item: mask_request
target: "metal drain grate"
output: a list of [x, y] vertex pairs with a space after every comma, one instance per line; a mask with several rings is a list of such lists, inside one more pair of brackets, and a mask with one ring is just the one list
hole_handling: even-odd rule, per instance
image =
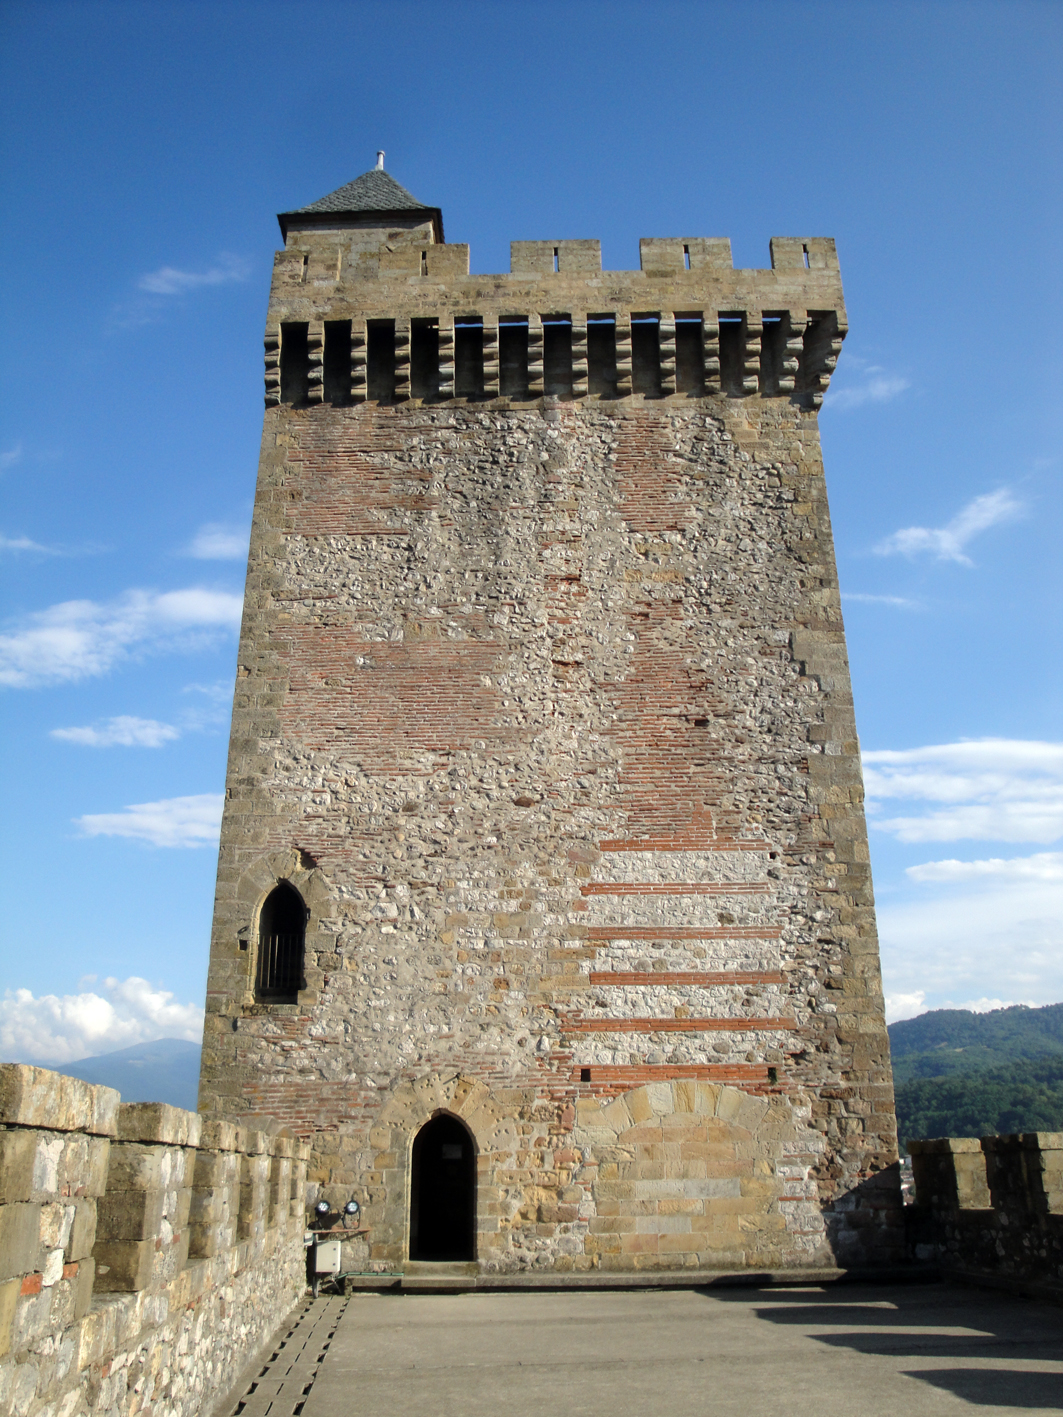
[[260, 1369], [236, 1403], [228, 1412], [228, 1417], [299, 1417], [327, 1352], [339, 1321], [349, 1301], [345, 1296], [314, 1299], [307, 1303], [291, 1327], [284, 1331]]

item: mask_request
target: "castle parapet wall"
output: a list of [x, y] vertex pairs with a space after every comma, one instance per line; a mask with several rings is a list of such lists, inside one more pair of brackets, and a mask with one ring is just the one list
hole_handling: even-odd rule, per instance
[[117, 1092], [32, 1066], [0, 1065], [0, 1410], [28, 1417], [59, 1412], [68, 1417], [156, 1410], [197, 1417], [226, 1395], [261, 1345], [268, 1340], [305, 1291], [304, 1225], [308, 1144], [162, 1104], [122, 1103]]
[[436, 245], [424, 231], [378, 230], [375, 244], [348, 226], [290, 228], [285, 249], [276, 254], [265, 342], [266, 406], [452, 399], [523, 402], [553, 395], [564, 400], [691, 397], [786, 398], [806, 408], [819, 408], [848, 330], [837, 253], [831, 238], [771, 238], [771, 268], [735, 269], [728, 238], [642, 238], [638, 271], [603, 270], [599, 240], [513, 241], [509, 273], [471, 274], [467, 244]]
[[947, 1275], [1055, 1297], [1063, 1297], [1063, 1133], [1030, 1133], [969, 1138], [944, 1138], [909, 1141], [917, 1199], [909, 1214], [909, 1234], [916, 1260], [935, 1260]]

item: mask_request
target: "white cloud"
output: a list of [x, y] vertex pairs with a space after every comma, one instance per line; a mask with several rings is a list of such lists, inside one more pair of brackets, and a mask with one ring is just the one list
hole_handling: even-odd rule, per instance
[[67, 601], [26, 617], [20, 626], [0, 637], [0, 683], [12, 687], [30, 687], [78, 680], [103, 674], [136, 651], [201, 648], [215, 641], [219, 634], [239, 629], [242, 598], [229, 592], [193, 588], [162, 593], [132, 589], [113, 602]]
[[1042, 881], [1063, 881], [1063, 852], [1047, 852], [1021, 858], [1008, 859], [994, 858], [966, 862], [952, 859], [915, 865], [906, 869], [906, 875], [915, 882], [968, 883], [1009, 881], [1013, 882]]
[[249, 536], [247, 527], [229, 526], [218, 523], [207, 523], [199, 529], [187, 550], [188, 555], [197, 559], [243, 559], [247, 556]]
[[921, 608], [917, 601], [893, 595], [847, 592], [842, 592], [841, 600], [863, 603], [883, 604], [895, 608], [914, 610]]
[[23, 453], [23, 445], [20, 443], [0, 453], [0, 472], [5, 471], [16, 465], [21, 461]]
[[62, 728], [51, 730], [50, 736], [62, 741], [93, 747], [126, 746], [156, 747], [180, 737], [180, 729], [162, 722], [125, 715], [113, 717], [93, 726]]
[[34, 552], [50, 555], [55, 553], [53, 549], [40, 544], [25, 536], [9, 537], [0, 533], [0, 552]]
[[[909, 843], [969, 839], [1052, 843], [1063, 834], [1063, 744], [1021, 740], [984, 739], [898, 751], [873, 751], [863, 754], [869, 814], [874, 827], [893, 833], [900, 841]], [[903, 799], [913, 805], [918, 802], [942, 803], [940, 807], [885, 819], [877, 817], [884, 799]]]
[[232, 708], [234, 687], [232, 679], [218, 681], [211, 685], [192, 684], [184, 686], [182, 693], [197, 696], [198, 701], [183, 709], [180, 716], [182, 729], [189, 732], [209, 732], [228, 725]]
[[899, 530], [873, 548], [878, 555], [902, 554], [910, 557], [922, 552], [929, 552], [939, 560], [952, 561], [969, 566], [974, 564], [966, 553], [965, 547], [975, 536], [998, 524], [1015, 519], [1025, 508], [1005, 489], [974, 498], [949, 522], [942, 528], [911, 527]]
[[116, 813], [87, 814], [75, 820], [75, 824], [88, 836], [117, 836], [143, 841], [158, 847], [192, 848], [218, 845], [224, 795], [209, 793], [165, 799], [155, 802], [131, 805]]
[[887, 373], [881, 366], [867, 365], [861, 369], [861, 382], [836, 388], [832, 385], [824, 397], [824, 406], [838, 410], [850, 409], [868, 403], [882, 403], [889, 402], [910, 387], [910, 380], [902, 376]]
[[1063, 881], [1023, 882], [998, 880], [970, 885], [921, 882], [917, 893], [899, 901], [880, 895], [877, 915], [887, 998], [895, 999], [922, 991], [928, 1008], [967, 1007], [951, 1000], [1019, 1000], [1041, 1004], [1063, 1001]]
[[894, 1023], [914, 1016], [924, 1011], [925, 991], [917, 990], [909, 993], [901, 993], [885, 996], [885, 1014], [887, 1023]]
[[980, 999], [957, 1003], [948, 1000], [939, 1006], [942, 1008], [964, 1010], [979, 1014], [1016, 1006], [1022, 1004], [1028, 1007], [1037, 1007], [1036, 1003], [1026, 1000], [1008, 1000], [984, 997]]
[[171, 296], [207, 286], [213, 286], [246, 280], [251, 272], [248, 263], [232, 256], [223, 255], [215, 266], [201, 272], [187, 271], [165, 266], [156, 271], [143, 275], [137, 283], [139, 289], [155, 296]]
[[145, 979], [134, 976], [122, 981], [109, 977], [103, 984], [104, 993], [84, 992], [76, 994], [34, 996], [29, 989], [6, 990], [0, 1002], [0, 1057], [55, 1065], [165, 1037], [175, 1037], [198, 1043], [202, 1035], [203, 1010], [199, 1005], [177, 1003], [172, 992], [151, 986]]

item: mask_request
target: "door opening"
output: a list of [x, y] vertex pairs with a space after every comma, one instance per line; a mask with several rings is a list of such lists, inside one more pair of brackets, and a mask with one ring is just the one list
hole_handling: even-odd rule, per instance
[[413, 1260], [442, 1261], [469, 1261], [475, 1259], [474, 1246], [476, 1160], [472, 1137], [462, 1123], [452, 1116], [441, 1114], [427, 1122], [415, 1138], [412, 1157], [410, 1255]]

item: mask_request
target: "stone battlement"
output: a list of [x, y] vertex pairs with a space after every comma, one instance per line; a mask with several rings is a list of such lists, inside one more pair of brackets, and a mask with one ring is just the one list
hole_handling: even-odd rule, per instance
[[241, 1127], [162, 1104], [122, 1104], [118, 1092], [39, 1068], [0, 1064], [0, 1410], [27, 1417], [155, 1410], [191, 1417], [210, 1411], [300, 1298], [306, 1284], [303, 1242], [308, 1145], [293, 1138]]
[[908, 1216], [909, 1232], [916, 1259], [937, 1261], [947, 1275], [1057, 1297], [1063, 1296], [1063, 1133], [1031, 1133], [970, 1138], [942, 1138], [909, 1142], [917, 1201]]
[[469, 274], [469, 245], [437, 243], [432, 221], [390, 227], [384, 219], [319, 217], [309, 227], [287, 218], [285, 249], [276, 254], [265, 345], [267, 405], [452, 398], [534, 400], [548, 394], [566, 398], [750, 396], [795, 398], [802, 406], [819, 407], [848, 328], [835, 243], [831, 238], [771, 238], [771, 269], [735, 270], [728, 238], [642, 238], [639, 271], [603, 271], [599, 240], [514, 241], [509, 274]]

